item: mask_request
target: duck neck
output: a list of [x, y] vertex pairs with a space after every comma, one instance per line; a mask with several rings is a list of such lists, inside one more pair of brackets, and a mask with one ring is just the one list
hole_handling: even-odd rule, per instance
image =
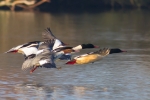
[[81, 47], [83, 46], [79, 45], [72, 48], [74, 50], [81, 50], [83, 48]]

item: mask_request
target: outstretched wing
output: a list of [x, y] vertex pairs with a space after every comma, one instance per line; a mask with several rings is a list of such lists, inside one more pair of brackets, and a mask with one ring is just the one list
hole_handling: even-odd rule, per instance
[[39, 62], [39, 64], [42, 66], [40, 67], [51, 68], [56, 68], [56, 66], [54, 62], [54, 54], [50, 52], [48, 53], [47, 53], [41, 56]]
[[45, 29], [45, 32], [42, 33], [42, 37], [44, 41], [46, 41], [53, 42], [56, 38], [51, 31], [50, 28]]
[[109, 48], [105, 48], [101, 49], [95, 52], [92, 53], [94, 54], [98, 54], [104, 57], [105, 56], [107, 56], [109, 54], [110, 50]]
[[4, 53], [16, 53], [20, 48], [27, 47], [37, 47], [41, 41], [34, 41], [32, 42], [24, 43], [24, 44], [16, 46], [17, 47], [14, 47]]
[[23, 62], [22, 66], [22, 70], [26, 70], [32, 68], [31, 63], [33, 59], [33, 58], [29, 59], [28, 59]]

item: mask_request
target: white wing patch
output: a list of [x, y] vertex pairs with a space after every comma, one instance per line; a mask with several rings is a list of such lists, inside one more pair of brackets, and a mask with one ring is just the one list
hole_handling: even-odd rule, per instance
[[55, 44], [54, 42], [53, 50], [55, 50], [57, 48], [62, 46], [62, 44], [60, 40], [56, 39], [55, 40]]
[[36, 54], [37, 55], [43, 52], [45, 50], [41, 49], [43, 50], [38, 50]]
[[40, 60], [39, 63], [41, 65], [48, 63], [47, 59], [43, 59], [45, 60]]
[[25, 47], [20, 49], [21, 50], [22, 50], [26, 56], [33, 54], [36, 54], [38, 50], [36, 49], [38, 48], [32, 47], [28, 47], [30, 48]]

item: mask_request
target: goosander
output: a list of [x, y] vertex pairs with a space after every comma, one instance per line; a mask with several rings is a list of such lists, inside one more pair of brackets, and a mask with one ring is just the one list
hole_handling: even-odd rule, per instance
[[36, 56], [32, 58], [25, 60], [23, 64], [22, 65], [22, 70], [32, 69], [30, 71], [30, 73], [31, 73], [39, 67], [50, 68], [57, 68], [55, 63], [55, 59], [57, 59], [57, 56], [60, 56], [66, 53], [68, 53], [68, 51], [65, 52], [61, 51], [63, 52], [59, 52], [59, 55], [58, 53], [56, 57], [56, 54], [52, 51], [53, 43], [48, 42], [44, 42], [43, 45], [42, 43], [38, 49]]
[[[50, 42], [52, 43], [48, 42], [43, 42], [45, 43], [42, 43], [39, 47], [37, 52], [36, 55], [31, 55], [33, 56], [29, 55], [31, 56], [27, 58], [29, 59], [26, 59], [22, 65], [22, 70], [25, 70], [31, 68], [30, 73], [33, 73], [34, 70], [39, 67], [52, 68], [57, 68], [54, 62], [55, 62], [55, 60], [66, 54], [70, 53], [70, 52], [74, 50], [70, 48], [74, 48], [72, 47], [64, 47], [59, 50], [58, 51], [58, 47], [56, 51], [55, 49], [55, 52], [52, 50], [54, 43]], [[96, 47], [96, 48], [98, 47], [91, 44], [82, 44], [81, 46], [83, 45], [85, 46], [81, 47], [84, 49], [90, 47], [88, 48], [92, 48]], [[81, 49], [80, 44], [78, 47], [80, 47]], [[78, 48], [75, 49], [77, 50], [80, 48], [76, 49]]]
[[60, 60], [71, 60], [71, 54], [79, 51], [82, 49], [93, 48], [97, 48], [99, 47], [92, 44], [88, 43], [90, 44], [82, 44], [74, 47], [64, 46], [54, 49], [53, 52], [58, 52], [56, 54], [62, 51], [66, 52], [70, 52], [59, 57]]
[[[58, 53], [56, 57], [56, 55], [52, 50], [54, 49], [54, 45], [57, 46], [61, 46], [59, 45], [63, 46], [64, 44], [64, 43], [54, 37], [53, 35], [49, 34], [51, 32], [50, 29], [47, 29], [46, 32], [42, 33], [42, 35], [44, 42], [38, 46], [40, 47], [37, 48], [37, 52], [33, 55], [33, 54], [28, 56], [26, 60], [23, 62], [22, 66], [22, 70], [25, 70], [31, 68], [30, 73], [33, 73], [34, 70], [37, 70], [35, 69], [39, 67], [52, 68], [56, 68], [56, 66], [54, 62], [56, 58], [66, 53], [69, 53], [67, 52], [60, 52], [59, 55]], [[23, 51], [26, 52], [26, 51], [27, 50]]]
[[126, 52], [126, 51], [121, 50], [117, 48], [112, 49], [106, 48], [102, 49], [101, 49], [95, 52], [92, 52], [78, 56], [74, 57], [72, 60], [67, 62], [66, 64], [72, 64], [70, 65], [77, 64], [85, 64], [92, 63], [101, 59], [109, 54], [117, 53]]
[[93, 48], [98, 48], [98, 46], [93, 46], [95, 45], [88, 43], [90, 44], [83, 44], [73, 47], [65, 46], [59, 47], [53, 50], [53, 52], [56, 52], [64, 50], [72, 50], [74, 53], [74, 51], [78, 51], [82, 49]]
[[[27, 59], [29, 58], [27, 57], [33, 57], [37, 52], [40, 45], [44, 43], [45, 42], [38, 41], [34, 41], [32, 42], [26, 43], [12, 48], [6, 52], [4, 53], [20, 53], [24, 55], [26, 60]], [[50, 29], [51, 28], [48, 28], [44, 30], [46, 31], [42, 33], [43, 40], [49, 42], [54, 43], [53, 49], [55, 49], [57, 46], [62, 45], [62, 46], [65, 45], [65, 44], [54, 36]]]
[[56, 66], [54, 62], [54, 53], [51, 52], [52, 47], [53, 43], [49, 43], [45, 42], [44, 43], [39, 46], [41, 47], [39, 47], [36, 55], [32, 58], [30, 58], [24, 61], [22, 65], [22, 70], [25, 70], [31, 68], [30, 73], [33, 73], [34, 70], [39, 67], [52, 68], [56, 68]]

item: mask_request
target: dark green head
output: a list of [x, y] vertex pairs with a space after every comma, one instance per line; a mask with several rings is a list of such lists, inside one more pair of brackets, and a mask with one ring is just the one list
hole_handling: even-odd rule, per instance
[[81, 47], [82, 45], [82, 49], [91, 48], [97, 48], [99, 47], [92, 44], [82, 44]]
[[128, 51], [121, 50], [118, 48], [113, 48], [115, 49], [110, 49], [110, 53], [109, 54], [117, 53], [126, 52]]

